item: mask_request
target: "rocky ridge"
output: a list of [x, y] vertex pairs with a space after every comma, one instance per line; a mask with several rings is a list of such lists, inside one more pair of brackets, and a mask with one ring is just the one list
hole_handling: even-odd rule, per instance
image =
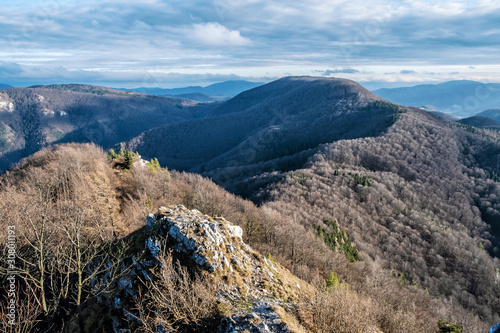
[[[217, 288], [215, 293], [218, 303], [230, 306], [235, 310], [221, 319], [217, 332], [289, 332], [287, 325], [276, 311], [282, 305], [287, 308], [293, 306], [291, 302], [297, 299], [300, 291], [308, 290], [310, 286], [290, 273], [271, 258], [266, 258], [253, 250], [242, 241], [243, 230], [238, 226], [233, 225], [222, 217], [211, 217], [203, 214], [196, 209], [190, 210], [181, 205], [173, 207], [160, 207], [156, 213], [147, 216], [146, 226], [132, 234], [123, 241], [131, 245], [121, 261], [120, 268], [116, 270], [111, 269], [96, 277], [93, 286], [104, 286], [109, 281], [113, 280], [112, 292], [97, 298], [101, 304], [112, 310], [110, 314], [115, 332], [129, 332], [130, 323], [141, 325], [135, 302], [138, 296], [138, 291], [145, 281], [156, 281], [159, 277], [155, 269], [162, 265], [162, 257], [167, 251], [171, 251], [173, 257], [191, 272], [204, 273]], [[114, 280], [112, 275], [120, 277]], [[93, 291], [98, 294], [98, 290]]]

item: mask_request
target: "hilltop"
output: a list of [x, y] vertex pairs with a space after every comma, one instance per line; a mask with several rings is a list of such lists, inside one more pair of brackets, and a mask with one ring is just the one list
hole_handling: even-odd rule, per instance
[[341, 79], [331, 79], [307, 77], [291, 77], [281, 79], [245, 92], [226, 102], [212, 109], [208, 117], [181, 123], [174, 126], [162, 126], [149, 131], [130, 141], [129, 148], [146, 156], [156, 156], [160, 162], [178, 170], [189, 170], [203, 173], [223, 183], [222, 177], [231, 173], [236, 177], [251, 176], [265, 171], [278, 170], [288, 170], [298, 167], [312, 155], [320, 144], [331, 142], [336, 140], [378, 135], [393, 123], [400, 109], [398, 106], [385, 102], [353, 81]]

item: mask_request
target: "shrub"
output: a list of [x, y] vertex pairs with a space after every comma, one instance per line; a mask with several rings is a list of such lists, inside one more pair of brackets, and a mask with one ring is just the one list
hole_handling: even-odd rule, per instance
[[367, 187], [372, 186], [373, 182], [373, 180], [368, 176], [362, 176], [356, 173], [349, 173], [354, 180], [355, 180], [356, 184], [362, 185]]
[[447, 322], [440, 320], [438, 323], [439, 331], [437, 332], [442, 333], [459, 333], [463, 332], [463, 330], [462, 326], [455, 325], [448, 322]]
[[157, 158], [154, 158], [147, 162], [147, 165], [152, 172], [154, 172], [158, 171], [162, 169], [160, 164]]
[[132, 169], [132, 166], [135, 158], [139, 157], [139, 154], [137, 152], [135, 153], [126, 149], [125, 150], [121, 149], [119, 154], [116, 153], [114, 149], [110, 149], [109, 151], [108, 149], [108, 156], [110, 160], [114, 162], [114, 166], [122, 169], [128, 171]]
[[300, 322], [308, 331], [315, 332], [331, 332], [340, 333], [363, 332], [370, 331], [377, 326], [372, 315], [370, 300], [362, 298], [346, 289], [342, 288], [338, 289], [334, 288], [329, 288], [324, 291], [317, 291], [313, 297], [304, 301], [298, 306], [297, 313]]
[[182, 266], [178, 262], [174, 263], [171, 252], [164, 251], [159, 257], [160, 265], [157, 281], [149, 281], [146, 285], [146, 292], [138, 299], [137, 306], [139, 313], [139, 318], [143, 325], [136, 330], [146, 332], [169, 331], [209, 331], [214, 330], [220, 319], [217, 301], [214, 295], [217, 286], [202, 276], [189, 273], [186, 267]]
[[322, 238], [326, 245], [333, 250], [338, 250], [346, 256], [351, 262], [355, 262], [360, 260], [359, 253], [348, 234], [338, 225], [337, 221], [333, 221], [326, 219], [322, 220], [326, 225], [332, 229], [331, 233], [320, 226], [316, 226], [316, 235], [321, 238]]
[[326, 280], [326, 286], [329, 287], [334, 287], [339, 285], [339, 280], [337, 276], [335, 275], [333, 271], [330, 271], [330, 275], [329, 276]]

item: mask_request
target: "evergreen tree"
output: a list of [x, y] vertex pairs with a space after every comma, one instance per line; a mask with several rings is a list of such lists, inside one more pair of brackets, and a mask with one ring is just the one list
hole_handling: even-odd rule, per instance
[[29, 96], [25, 99], [16, 101], [16, 110], [18, 110], [20, 117], [20, 128], [23, 135], [25, 143], [24, 148], [24, 155], [27, 156], [32, 154], [39, 150], [46, 143], [46, 139], [43, 134], [42, 129], [41, 107], [40, 105], [33, 96]]

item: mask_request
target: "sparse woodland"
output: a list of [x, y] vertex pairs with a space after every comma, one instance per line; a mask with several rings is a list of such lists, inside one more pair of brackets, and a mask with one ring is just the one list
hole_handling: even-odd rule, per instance
[[[88, 322], [84, 321], [94, 310], [105, 314], [106, 309], [93, 308], [96, 304], [89, 283], [91, 279], [86, 268], [93, 256], [104, 251], [101, 244], [118, 239], [143, 226], [146, 215], [161, 205], [182, 204], [215, 216], [223, 216], [228, 220], [240, 225], [244, 231], [244, 240], [261, 253], [269, 253], [297, 275], [321, 288], [325, 288], [325, 281], [333, 271], [341, 285], [308, 297], [291, 313], [308, 331], [357, 332], [366, 327], [379, 327], [385, 332], [437, 332], [437, 322], [441, 319], [462, 325], [470, 332], [483, 332], [487, 325], [464, 310], [454, 301], [428, 295], [423, 287], [404, 283], [389, 270], [384, 268], [384, 258], [371, 259], [369, 252], [358, 243], [364, 257], [362, 261], [351, 262], [342, 253], [332, 250], [304, 224], [297, 210], [280, 211], [271, 204], [258, 208], [252, 203], [232, 195], [210, 181], [198, 175], [143, 168], [121, 171], [114, 169], [106, 154], [95, 146], [71, 144], [44, 150], [25, 160], [16, 168], [2, 177], [0, 195], [2, 226], [11, 223], [17, 225], [18, 235], [17, 244], [19, 265], [21, 269], [19, 282], [22, 310], [18, 315], [24, 319], [25, 331], [64, 330], [69, 332], [88, 331]], [[109, 254], [113, 262], [120, 262], [120, 252]], [[356, 242], [358, 235], [352, 227], [346, 226]], [[2, 309], [2, 321], [5, 325], [5, 308]], [[197, 279], [192, 283], [203, 283]]]

